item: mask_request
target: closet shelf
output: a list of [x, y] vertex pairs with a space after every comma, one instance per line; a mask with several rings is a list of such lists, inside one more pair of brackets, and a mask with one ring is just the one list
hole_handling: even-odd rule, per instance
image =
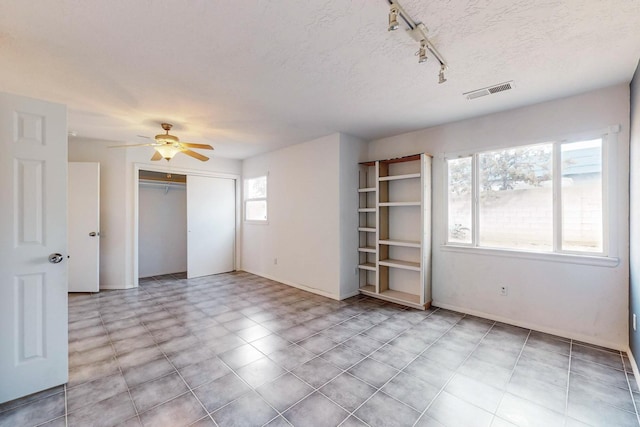
[[358, 211], [360, 213], [374, 213], [376, 212], [376, 208], [359, 208]]

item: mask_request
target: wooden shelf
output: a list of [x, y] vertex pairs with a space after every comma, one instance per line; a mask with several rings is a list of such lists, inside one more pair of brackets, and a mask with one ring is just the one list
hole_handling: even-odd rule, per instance
[[382, 207], [388, 206], [392, 207], [397, 206], [421, 206], [421, 202], [419, 201], [413, 201], [411, 202], [383, 202], [379, 203], [379, 206]]
[[376, 294], [374, 285], [366, 285], [359, 289], [361, 293], [367, 295], [387, 301], [404, 305], [423, 310], [429, 307], [430, 303], [421, 304], [419, 295], [393, 290], [387, 290]]
[[359, 263], [358, 268], [364, 270], [375, 271], [377, 270], [376, 267], [375, 263], [363, 263], [365, 264], [360, 264]]
[[371, 296], [377, 296], [380, 295], [375, 292], [375, 286], [373, 285], [366, 285], [364, 286], [359, 288], [360, 292]]
[[422, 174], [418, 173], [411, 173], [413, 174], [393, 175], [389, 176], [379, 177], [379, 181], [390, 181], [408, 179], [420, 178]]
[[376, 253], [376, 247], [359, 247], [358, 250], [360, 252], [372, 253]]
[[372, 188], [362, 188], [358, 189], [359, 194], [360, 193], [373, 192], [377, 191], [375, 187], [370, 187]]
[[419, 295], [412, 294], [404, 292], [389, 289], [380, 293], [379, 297], [388, 301], [398, 303], [420, 309], [424, 309], [429, 304], [421, 304]]
[[422, 244], [418, 241], [395, 240], [394, 240], [380, 240], [378, 244], [392, 246], [406, 247], [415, 248], [420, 248]]
[[414, 262], [392, 259], [387, 259], [381, 260], [379, 262], [380, 265], [389, 267], [402, 269], [420, 272], [421, 271], [421, 267], [419, 262]]
[[[424, 310], [430, 306], [431, 296], [431, 274], [430, 267], [431, 245], [431, 156], [426, 153], [396, 158], [359, 163], [359, 195], [358, 202], [359, 226], [358, 231], [371, 234], [359, 234], [358, 253], [358, 280], [360, 293], [393, 303]], [[406, 162], [416, 162], [401, 165]]]

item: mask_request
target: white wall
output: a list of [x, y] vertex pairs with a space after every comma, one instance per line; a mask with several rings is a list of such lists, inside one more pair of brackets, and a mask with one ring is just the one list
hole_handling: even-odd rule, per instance
[[93, 161], [101, 163], [101, 226], [103, 234], [101, 232], [100, 289], [120, 289], [134, 287], [137, 280], [137, 272], [134, 268], [135, 221], [134, 214], [135, 192], [136, 182], [133, 164], [164, 165], [169, 172], [173, 168], [236, 175], [241, 175], [242, 162], [238, 160], [217, 158], [213, 153], [208, 153], [211, 159], [204, 162], [179, 154], [168, 163], [165, 161], [153, 162], [149, 160], [153, 153], [149, 147], [109, 149], [109, 146], [122, 144], [114, 141], [102, 141], [78, 138], [73, 138], [69, 143], [69, 161]]
[[164, 187], [156, 183], [150, 184], [141, 183], [139, 187], [139, 226], [138, 231], [139, 277], [146, 277], [187, 271], [187, 223], [186, 184], [175, 184]]
[[[629, 85], [621, 85], [576, 96], [444, 125], [374, 141], [369, 144], [368, 161], [424, 152], [433, 153], [433, 304], [483, 316], [535, 329], [621, 349], [627, 349], [628, 256], [629, 132]], [[621, 258], [617, 267], [607, 267], [473, 253], [465, 253], [443, 250], [446, 227], [444, 208], [446, 197], [443, 154], [549, 141], [573, 134], [601, 130], [618, 123], [621, 127], [617, 144], [617, 155], [613, 162], [614, 171], [612, 225], [612, 253]], [[509, 286], [509, 296], [498, 296], [498, 287], [503, 284]]]
[[[631, 125], [630, 148], [630, 221], [630, 315], [640, 316], [640, 65], [638, 65], [631, 83]], [[632, 352], [636, 362], [640, 361], [640, 330], [631, 326], [629, 339]], [[632, 324], [632, 317], [628, 322]]]
[[[334, 134], [329, 136], [306, 142], [245, 160], [243, 164], [243, 177], [248, 178], [268, 174], [268, 224], [243, 223], [242, 266], [244, 270], [337, 299], [345, 292], [353, 294], [355, 290], [355, 274], [348, 275], [348, 270], [354, 271], [357, 261], [353, 254], [357, 254], [357, 234], [348, 232], [355, 239], [343, 239], [341, 232], [341, 216], [353, 223], [353, 216], [358, 210], [349, 199], [351, 212], [344, 214], [341, 210], [341, 182], [344, 187], [344, 194], [350, 194], [356, 202], [357, 180], [357, 158], [362, 142]], [[350, 267], [341, 265], [342, 255], [347, 262], [354, 262]], [[341, 165], [341, 153], [346, 156]], [[355, 158], [355, 163], [351, 165], [351, 158]], [[351, 167], [356, 171], [352, 176]], [[344, 280], [344, 290], [340, 285]]]

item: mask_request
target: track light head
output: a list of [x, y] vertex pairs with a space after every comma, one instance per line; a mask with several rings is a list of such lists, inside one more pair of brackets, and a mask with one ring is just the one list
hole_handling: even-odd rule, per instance
[[439, 82], [437, 83], [441, 84], [445, 83], [447, 80], [444, 75], [445, 67], [444, 63], [443, 65], [442, 63], [441, 66], [439, 74]]
[[388, 31], [393, 31], [398, 29], [399, 27], [398, 19], [399, 11], [398, 7], [394, 4], [393, 4], [390, 9], [389, 16], [389, 22]]
[[419, 58], [419, 63], [423, 63], [427, 61], [428, 57], [427, 56], [427, 47], [426, 42], [427, 41], [423, 40], [420, 43], [420, 47], [418, 52], [416, 52], [416, 54]]

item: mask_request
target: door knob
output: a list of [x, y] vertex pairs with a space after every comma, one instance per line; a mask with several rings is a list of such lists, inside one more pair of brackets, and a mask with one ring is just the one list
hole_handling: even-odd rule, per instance
[[90, 231], [89, 236], [94, 237], [100, 234], [95, 232], [91, 232]]
[[57, 253], [53, 253], [49, 255], [48, 260], [50, 263], [54, 263], [55, 264], [60, 263], [63, 259], [63, 258], [62, 254]]

